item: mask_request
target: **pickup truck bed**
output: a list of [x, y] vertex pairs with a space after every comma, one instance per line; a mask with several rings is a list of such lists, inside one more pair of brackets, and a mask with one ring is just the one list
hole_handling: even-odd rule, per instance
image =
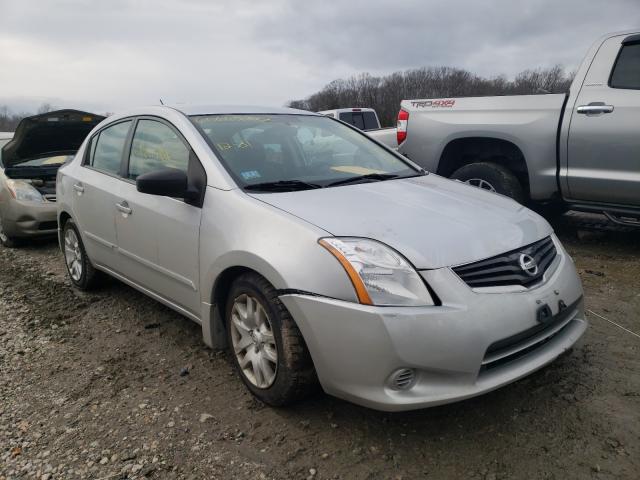
[[401, 104], [398, 135], [407, 136], [397, 150], [427, 170], [510, 196], [524, 203], [546, 204], [568, 209], [603, 212], [616, 222], [640, 226], [640, 59], [640, 33], [636, 30], [605, 35], [590, 48], [576, 74], [568, 94], [404, 100]]
[[[527, 173], [536, 177], [536, 182], [529, 186], [530, 198], [543, 200], [548, 198], [557, 190], [556, 175], [556, 136], [566, 96], [561, 94], [543, 95], [456, 98], [448, 107], [434, 107], [427, 101], [402, 101], [401, 108], [409, 112], [410, 119], [407, 131], [407, 141], [402, 144], [401, 153], [420, 164], [425, 169], [449, 177], [471, 159], [480, 158], [486, 161], [520, 155], [526, 157]], [[416, 132], [433, 132], [438, 134], [420, 135]], [[517, 144], [519, 152], [513, 151], [512, 144]], [[488, 142], [481, 139], [493, 139]]]

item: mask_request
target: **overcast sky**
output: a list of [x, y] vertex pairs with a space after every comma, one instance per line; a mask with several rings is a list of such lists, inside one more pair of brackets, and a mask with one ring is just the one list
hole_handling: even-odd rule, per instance
[[279, 0], [275, 1], [223, 0], [0, 0], [0, 104], [7, 104], [13, 111], [34, 110], [43, 102], [101, 112], [157, 103], [161, 97], [165, 103], [187, 103], [283, 105], [287, 100], [307, 97], [332, 80], [363, 72], [378, 74], [424, 66], [457, 66], [488, 76], [500, 74], [511, 76], [524, 69], [563, 64], [569, 71], [578, 64], [591, 43], [601, 34], [640, 26], [640, 0], [483, 0], [445, 1], [423, 0]]

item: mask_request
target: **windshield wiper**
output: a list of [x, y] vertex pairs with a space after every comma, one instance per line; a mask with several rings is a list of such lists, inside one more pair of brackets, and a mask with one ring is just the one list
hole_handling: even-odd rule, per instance
[[374, 180], [379, 181], [397, 178], [400, 176], [398, 174], [378, 173], [372, 173], [370, 174], [366, 174], [332, 182], [326, 185], [326, 187], [363, 182], [361, 181]]
[[263, 182], [244, 186], [244, 190], [269, 191], [290, 191], [322, 188], [322, 185], [302, 181], [300, 180], [279, 180], [281, 181]]

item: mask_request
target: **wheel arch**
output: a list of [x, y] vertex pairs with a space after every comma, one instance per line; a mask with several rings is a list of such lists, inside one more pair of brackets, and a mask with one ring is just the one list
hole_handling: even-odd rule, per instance
[[253, 256], [247, 257], [243, 255], [245, 261], [237, 261], [236, 255], [230, 254], [226, 262], [212, 269], [208, 277], [209, 279], [206, 283], [209, 287], [203, 286], [203, 293], [208, 292], [208, 297], [203, 299], [203, 303], [206, 307], [203, 312], [202, 319], [202, 330], [204, 343], [215, 349], [223, 349], [227, 347], [226, 337], [225, 314], [226, 300], [233, 281], [241, 275], [247, 273], [255, 273], [263, 277], [276, 289], [285, 288], [284, 280], [273, 267], [263, 260]]
[[62, 232], [64, 225], [66, 221], [73, 217], [65, 210], [61, 210], [58, 214], [58, 239], [60, 247], [62, 248], [63, 243], [62, 236]]
[[512, 171], [521, 184], [526, 196], [530, 199], [529, 173], [525, 157], [521, 148], [511, 141], [495, 137], [476, 137], [455, 138], [446, 145], [441, 154], [436, 173], [448, 178], [457, 170], [466, 165], [481, 162], [492, 162], [500, 165]]

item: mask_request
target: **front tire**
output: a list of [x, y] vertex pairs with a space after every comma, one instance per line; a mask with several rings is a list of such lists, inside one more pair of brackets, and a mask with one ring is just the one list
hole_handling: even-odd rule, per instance
[[308, 395], [314, 388], [317, 382], [315, 372], [311, 358], [301, 333], [287, 309], [279, 299], [276, 290], [261, 276], [255, 273], [247, 273], [238, 277], [232, 284], [227, 301], [226, 310], [226, 317], [227, 336], [231, 359], [243, 382], [255, 397], [270, 406], [281, 406], [290, 404]]
[[0, 218], [0, 242], [4, 247], [11, 248], [15, 248], [20, 246], [20, 239], [8, 236], [5, 232], [3, 227], [2, 218]]
[[496, 163], [490, 162], [479, 162], [466, 165], [455, 171], [451, 176], [452, 179], [456, 179], [464, 182], [470, 185], [474, 186], [510, 197], [524, 205], [526, 198], [522, 186], [516, 176], [508, 169]]
[[72, 219], [68, 219], [63, 226], [62, 243], [65, 264], [69, 278], [74, 286], [79, 289], [85, 291], [93, 289], [98, 285], [100, 278], [100, 273], [92, 265], [87, 254], [77, 227]]

